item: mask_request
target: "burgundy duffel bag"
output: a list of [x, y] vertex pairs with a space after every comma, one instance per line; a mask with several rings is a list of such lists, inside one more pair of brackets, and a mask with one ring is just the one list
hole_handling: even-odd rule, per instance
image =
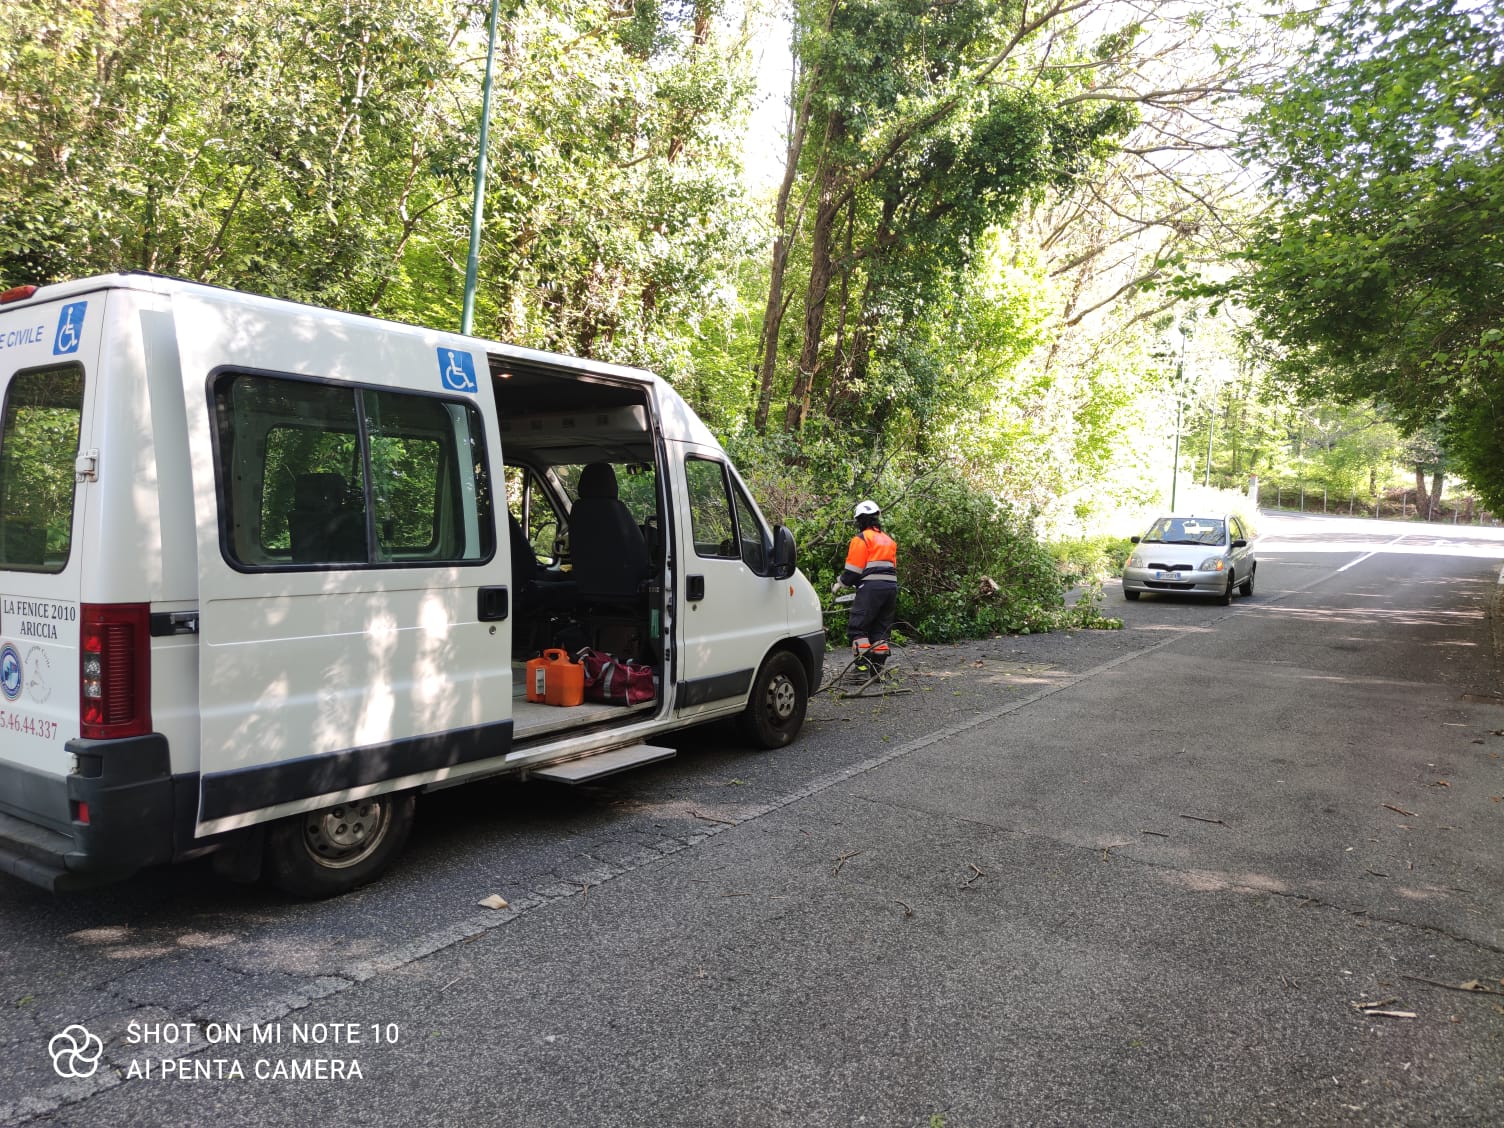
[[621, 661], [609, 656], [586, 649], [580, 652], [578, 659], [584, 665], [585, 699], [595, 702], [622, 705], [633, 705], [654, 700], [655, 694], [652, 668], [634, 661]]

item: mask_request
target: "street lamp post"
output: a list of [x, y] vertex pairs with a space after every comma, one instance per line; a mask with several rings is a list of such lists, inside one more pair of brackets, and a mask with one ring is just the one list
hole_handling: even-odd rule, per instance
[[467, 335], [472, 332], [475, 294], [477, 284], [479, 247], [482, 223], [494, 58], [499, 6], [499, 0], [492, 0], [488, 38], [488, 52], [485, 72], [469, 244], [463, 302], [461, 332]]
[[1209, 488], [1210, 471], [1212, 467], [1213, 449], [1213, 443], [1215, 428], [1215, 397], [1209, 409], [1208, 426], [1209, 430], [1206, 466], [1203, 484]]
[[1188, 334], [1186, 326], [1180, 326], [1181, 344], [1177, 365], [1175, 389], [1177, 409], [1173, 460], [1172, 465], [1172, 483], [1170, 503], [1171, 512], [1176, 511], [1176, 503], [1178, 480], [1178, 464], [1182, 425], [1182, 416], [1184, 400], [1184, 365], [1186, 342]]

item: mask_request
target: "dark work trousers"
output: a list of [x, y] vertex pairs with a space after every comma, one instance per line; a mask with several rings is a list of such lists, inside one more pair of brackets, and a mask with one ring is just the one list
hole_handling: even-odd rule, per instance
[[866, 637], [874, 643], [888, 640], [896, 611], [897, 583], [866, 580], [858, 586], [849, 614], [846, 633], [849, 641]]

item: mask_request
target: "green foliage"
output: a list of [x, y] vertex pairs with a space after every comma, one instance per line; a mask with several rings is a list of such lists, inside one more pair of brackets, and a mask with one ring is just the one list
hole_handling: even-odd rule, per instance
[[0, 10], [0, 41], [10, 45], [0, 79], [0, 116], [21, 172], [0, 187], [0, 277], [41, 282], [126, 267], [154, 270], [348, 308], [372, 308], [397, 265], [405, 237], [405, 216], [429, 208], [435, 195], [455, 196], [441, 175], [414, 182], [418, 169], [461, 162], [461, 134], [436, 104], [437, 83], [455, 72], [446, 52], [454, 16], [440, 0], [412, 3], [381, 0], [355, 7], [333, 0], [216, 3], [147, 0], [139, 4], [85, 6], [18, 3]]
[[1283, 203], [1263, 223], [1244, 253], [1254, 270], [1244, 290], [1262, 324], [1284, 347], [1280, 370], [1305, 396], [1380, 401], [1407, 432], [1439, 423], [1464, 470], [1494, 505], [1504, 504], [1504, 447], [1495, 406], [1504, 390], [1504, 248], [1499, 219], [1504, 200], [1504, 85], [1504, 13], [1497, 4], [1439, 0], [1402, 4], [1388, 0], [1374, 5], [1351, 5], [1320, 27], [1302, 65], [1276, 90], [1270, 90], [1248, 138], [1248, 157], [1273, 171], [1272, 185]]
[[926, 348], [926, 333], [943, 323], [934, 310], [964, 289], [964, 280], [991, 227], [1005, 223], [1048, 188], [1074, 183], [1134, 118], [1124, 102], [1076, 98], [1086, 83], [1070, 65], [1073, 48], [1057, 42], [1061, 66], [1034, 73], [1012, 59], [1020, 15], [1010, 6], [974, 0], [938, 5], [925, 0], [882, 0], [878, 4], [796, 4], [795, 54], [801, 78], [794, 137], [807, 140], [793, 154], [796, 193], [813, 201], [807, 221], [784, 233], [796, 248], [789, 259], [775, 259], [773, 270], [803, 293], [802, 325], [795, 328], [776, 305], [763, 326], [764, 359], [756, 426], [763, 429], [775, 390], [786, 399], [785, 426], [797, 430], [822, 413], [874, 430], [925, 423], [927, 403], [945, 385], [950, 356]]
[[[0, 139], [9, 173], [0, 187], [0, 282], [41, 282], [120, 269], [144, 269], [431, 325], [458, 323], [486, 39], [482, 6], [458, 0], [229, 0], [154, 0], [93, 6], [22, 1], [0, 8]], [[613, 5], [600, 0], [505, 5], [498, 49], [478, 331], [523, 343], [656, 366], [671, 376], [692, 374], [694, 357], [683, 346], [722, 302], [723, 279], [743, 244], [736, 132], [745, 111], [746, 77], [711, 4], [662, 4]]]
[[1104, 580], [1119, 575], [1131, 548], [1129, 537], [1110, 534], [1099, 535], [1052, 542], [1048, 546], [1060, 569], [1064, 582], [1073, 585], [1100, 585]]
[[498, 62], [496, 89], [500, 110], [493, 117], [482, 274], [491, 283], [478, 295], [477, 324], [486, 333], [523, 344], [653, 367], [698, 393], [693, 341], [711, 315], [726, 304], [726, 282], [748, 240], [748, 209], [740, 194], [737, 130], [745, 113], [748, 78], [731, 46], [716, 37], [713, 4], [695, 4], [691, 24], [679, 21], [685, 5], [653, 3], [622, 6], [591, 0], [520, 5]]
[[916, 638], [932, 643], [999, 633], [1028, 633], [1068, 627], [1118, 626], [1100, 615], [1090, 597], [1068, 608], [1065, 593], [1081, 579], [1036, 538], [1030, 517], [977, 484], [958, 460], [933, 458], [920, 465], [879, 456], [868, 459], [853, 453], [839, 431], [813, 426], [798, 438], [784, 434], [742, 436], [732, 447], [739, 466], [770, 520], [790, 525], [798, 541], [800, 567], [822, 591], [840, 574], [853, 528], [852, 510], [856, 501], [869, 496], [883, 506], [883, 526], [899, 543], [900, 592], [898, 616]]

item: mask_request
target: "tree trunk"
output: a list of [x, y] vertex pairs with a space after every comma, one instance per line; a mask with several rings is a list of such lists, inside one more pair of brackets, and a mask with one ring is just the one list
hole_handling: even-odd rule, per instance
[[[758, 399], [754, 417], [754, 427], [760, 433], [765, 432], [770, 411], [782, 318], [784, 310], [783, 285], [793, 233], [788, 230], [788, 207], [808, 124], [809, 100], [805, 97], [791, 126], [786, 157], [785, 172], [776, 197], [774, 223], [775, 237], [773, 246], [768, 295], [761, 333], [758, 372]], [[800, 80], [796, 68], [791, 89], [791, 105]]]
[[[801, 430], [808, 414], [824, 324], [825, 306], [833, 271], [831, 247], [835, 223], [845, 202], [840, 191], [840, 173], [833, 163], [827, 163], [821, 173], [819, 202], [811, 238], [811, 265], [806, 297], [803, 341], [794, 383], [786, 409], [785, 431]], [[838, 135], [841, 128], [840, 115], [836, 115], [832, 135]]]
[[1425, 470], [1424, 466], [1416, 465], [1415, 470], [1416, 494], [1416, 513], [1423, 520], [1427, 520], [1430, 510], [1430, 499], [1426, 487]]
[[1444, 472], [1439, 468], [1433, 473], [1431, 491], [1431, 506], [1428, 510], [1428, 519], [1433, 519], [1435, 510], [1439, 510], [1442, 500], [1444, 485]]

